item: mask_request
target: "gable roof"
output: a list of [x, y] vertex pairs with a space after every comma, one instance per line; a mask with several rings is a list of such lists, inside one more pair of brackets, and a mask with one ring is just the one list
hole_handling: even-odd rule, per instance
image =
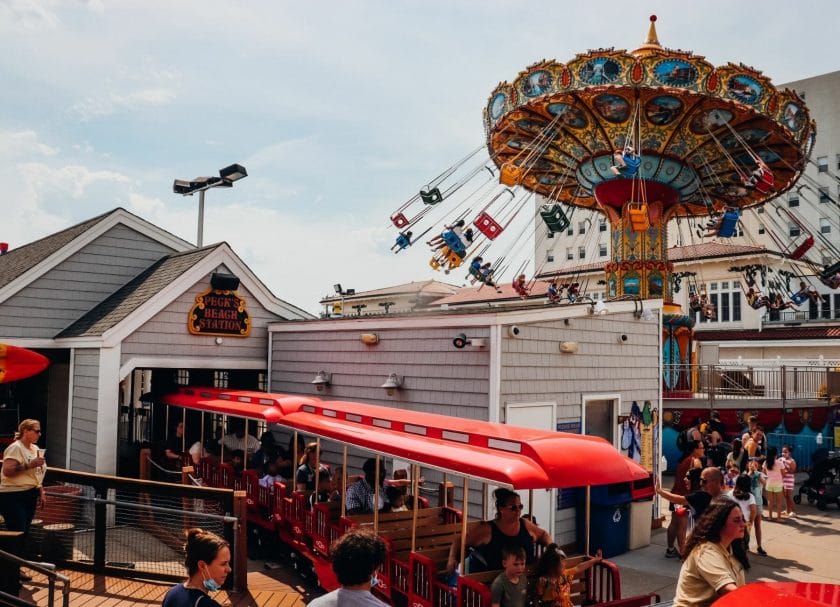
[[7, 285], [33, 267], [55, 253], [107, 217], [114, 213], [117, 209], [90, 219], [30, 243], [23, 245], [18, 248], [12, 248], [4, 255], [0, 255], [0, 287]]
[[120, 207], [108, 212], [41, 239], [9, 251], [0, 257], [0, 303], [11, 297], [117, 225], [123, 225], [140, 233], [175, 251], [195, 250], [192, 244]]
[[175, 281], [185, 272], [222, 245], [221, 243], [200, 249], [172, 255], [162, 258], [57, 335], [56, 338], [101, 336], [105, 331], [114, 327], [139, 307], [169, 284]]

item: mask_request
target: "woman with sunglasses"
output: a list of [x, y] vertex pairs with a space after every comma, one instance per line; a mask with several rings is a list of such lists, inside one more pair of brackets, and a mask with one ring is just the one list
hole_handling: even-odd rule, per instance
[[[527, 564], [532, 563], [535, 559], [535, 543], [548, 546], [553, 541], [549, 533], [527, 518], [522, 515], [523, 507], [519, 494], [505, 488], [498, 488], [493, 492], [497, 514], [493, 520], [480, 522], [467, 533], [466, 544], [471, 550], [468, 565], [468, 572], [486, 571], [502, 569], [502, 547], [511, 544], [522, 547], [525, 551]], [[456, 567], [460, 542], [456, 540], [450, 550], [447, 566], [447, 574], [451, 575]]]
[[[38, 504], [44, 502], [44, 492], [42, 484], [46, 469], [45, 458], [36, 443], [41, 435], [41, 426], [39, 420], [25, 419], [20, 423], [13, 443], [7, 447], [3, 455], [3, 463], [0, 469], [0, 512], [5, 520], [7, 530], [23, 532], [25, 539]], [[21, 581], [28, 581], [32, 578], [21, 574]]]

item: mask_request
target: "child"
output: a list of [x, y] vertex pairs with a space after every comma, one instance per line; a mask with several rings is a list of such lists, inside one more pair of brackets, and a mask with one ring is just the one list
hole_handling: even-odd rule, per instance
[[736, 481], [740, 473], [740, 471], [737, 465], [733, 465], [728, 468], [728, 473], [725, 479], [725, 483], [726, 487], [730, 489], [735, 489]]
[[572, 607], [571, 595], [571, 587], [573, 580], [602, 559], [602, 552], [600, 548], [596, 553], [595, 557], [584, 561], [573, 568], [565, 568], [566, 555], [557, 545], [552, 543], [546, 548], [536, 566], [533, 577], [534, 585], [535, 605], [542, 607]]
[[330, 498], [332, 482], [330, 471], [324, 467], [319, 470], [318, 477], [317, 490], [311, 494], [309, 500], [310, 504], [310, 508], [316, 503], [321, 503], [328, 502]]
[[757, 509], [755, 497], [752, 492], [752, 482], [750, 476], [745, 473], [737, 476], [733, 490], [726, 495], [736, 502], [737, 502], [742, 511], [742, 513], [745, 523], [743, 543], [745, 552], [749, 549], [750, 535], [750, 531], [753, 523], [757, 517]]
[[524, 548], [518, 545], [505, 545], [501, 549], [503, 571], [496, 577], [491, 586], [491, 601], [492, 607], [525, 607], [527, 596], [527, 578], [524, 574], [526, 562], [526, 554]]
[[388, 512], [403, 512], [409, 509], [406, 503], [406, 497], [401, 488], [394, 486], [386, 486], [385, 489], [386, 498], [388, 503]]
[[275, 482], [284, 482], [285, 480], [279, 471], [282, 460], [282, 458], [278, 457], [268, 463], [266, 469], [266, 474], [259, 479], [259, 484], [264, 487], [268, 488], [273, 492]]
[[755, 498], [756, 506], [756, 516], [753, 522], [755, 529], [755, 535], [758, 546], [756, 550], [757, 554], [764, 556], [768, 556], [762, 545], [761, 525], [763, 509], [763, 490], [766, 480], [766, 475], [760, 470], [759, 459], [756, 457], [751, 457], [748, 463], [748, 474], [751, 480], [751, 490]]

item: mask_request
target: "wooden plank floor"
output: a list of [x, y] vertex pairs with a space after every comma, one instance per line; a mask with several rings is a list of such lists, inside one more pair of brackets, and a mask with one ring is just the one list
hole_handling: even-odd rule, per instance
[[[74, 571], [64, 570], [60, 573], [70, 576], [70, 607], [121, 607], [140, 606], [144, 607], [159, 606], [166, 592], [173, 584], [124, 579]], [[295, 573], [281, 567], [270, 571], [251, 571], [248, 575], [248, 591], [241, 593], [222, 591], [213, 595], [214, 599], [224, 606], [237, 607], [303, 607], [320, 592], [303, 585]], [[25, 584], [19, 596], [39, 606], [48, 606], [48, 587], [44, 576], [31, 572], [26, 572], [33, 575], [33, 581]], [[55, 606], [61, 607], [61, 584], [56, 584]]]

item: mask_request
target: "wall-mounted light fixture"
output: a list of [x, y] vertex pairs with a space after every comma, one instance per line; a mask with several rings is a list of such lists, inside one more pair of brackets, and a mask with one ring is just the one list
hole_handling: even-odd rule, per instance
[[216, 345], [222, 345], [224, 341], [222, 337], [216, 337], [215, 340], [214, 339]]
[[384, 383], [380, 387], [384, 388], [389, 396], [394, 394], [395, 390], [396, 390], [402, 387], [403, 379], [402, 377], [395, 373], [391, 373], [386, 379]]
[[637, 319], [648, 322], [655, 320], [656, 318], [653, 312], [649, 309], [644, 309], [643, 300], [639, 299], [634, 301], [635, 308], [634, 311], [634, 317]]
[[563, 341], [565, 342], [560, 342], [559, 347], [561, 353], [570, 354], [574, 354], [577, 352], [578, 346], [577, 342], [573, 341]]
[[224, 290], [233, 291], [237, 290], [240, 284], [240, 280], [236, 275], [224, 273], [215, 272], [211, 274], [210, 284], [212, 288], [218, 290]]
[[462, 349], [468, 345], [469, 345], [475, 348], [481, 348], [486, 347], [488, 341], [484, 338], [469, 338], [463, 333], [458, 333], [452, 341], [454, 347], [458, 349]]
[[324, 390], [327, 385], [328, 387], [331, 383], [331, 373], [321, 370], [316, 373], [315, 379], [311, 382], [319, 392]]
[[375, 345], [379, 343], [379, 338], [378, 334], [374, 333], [362, 333], [360, 336], [360, 340], [362, 344], [369, 345]]

